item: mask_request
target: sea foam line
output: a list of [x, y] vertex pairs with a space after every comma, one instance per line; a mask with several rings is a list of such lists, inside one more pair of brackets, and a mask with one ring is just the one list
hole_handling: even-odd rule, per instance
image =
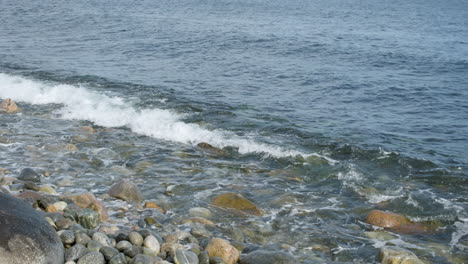
[[[120, 97], [107, 95], [93, 91], [83, 87], [64, 84], [53, 85], [15, 75], [0, 73], [0, 98], [7, 98], [32, 104], [60, 104], [64, 106], [57, 112], [65, 119], [90, 121], [97, 125], [105, 127], [126, 127], [136, 133], [152, 137], [157, 139], [194, 145], [203, 142], [207, 142], [214, 146], [221, 148], [228, 146], [237, 147], [240, 154], [253, 153], [263, 153], [275, 157], [283, 157], [300, 155], [304, 157], [311, 156], [321, 156], [315, 153], [309, 154], [268, 144], [260, 143], [252, 139], [240, 137], [231, 132], [223, 130], [207, 130], [197, 124], [181, 122], [183, 116], [170, 110], [160, 109], [136, 109]], [[333, 164], [335, 162], [331, 159], [323, 157]]]

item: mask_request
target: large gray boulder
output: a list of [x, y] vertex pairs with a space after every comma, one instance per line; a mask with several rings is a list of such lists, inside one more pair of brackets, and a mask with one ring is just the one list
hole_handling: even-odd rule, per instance
[[8, 194], [0, 193], [0, 263], [17, 264], [64, 264], [64, 249], [61, 241], [54, 229], [41, 215], [25, 202]]

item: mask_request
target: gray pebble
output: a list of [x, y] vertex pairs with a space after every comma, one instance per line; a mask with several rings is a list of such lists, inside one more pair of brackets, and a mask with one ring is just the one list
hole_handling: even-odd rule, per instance
[[87, 243], [87, 247], [90, 251], [94, 251], [99, 252], [99, 251], [103, 246], [103, 245], [96, 241], [92, 240], [91, 240]]
[[174, 259], [176, 264], [199, 264], [199, 260], [196, 254], [192, 252], [181, 249], [177, 249], [175, 254]]
[[118, 242], [115, 247], [120, 251], [123, 251], [131, 247], [132, 245], [129, 241], [123, 240], [119, 242]]
[[134, 245], [131, 246], [131, 247], [124, 250], [124, 254], [132, 258], [141, 253], [141, 252], [140, 248]]
[[95, 251], [91, 251], [93, 252], [90, 252], [85, 255], [78, 260], [77, 264], [105, 264], [104, 257], [101, 253]]
[[116, 255], [109, 260], [109, 264], [127, 264], [127, 259], [123, 253], [120, 253]]
[[60, 235], [60, 238], [63, 243], [66, 244], [73, 244], [75, 241], [75, 236], [73, 232], [68, 230], [64, 230]]
[[132, 260], [128, 263], [131, 264], [152, 264], [154, 263], [154, 259], [151, 257], [146, 255], [140, 254], [139, 254], [132, 258]]
[[73, 261], [77, 260], [89, 252], [89, 250], [84, 246], [80, 244], [77, 244], [72, 247], [65, 250], [65, 261]]
[[113, 257], [118, 254], [119, 254], [119, 251], [113, 247], [105, 246], [101, 248], [99, 252], [103, 254], [106, 260], [108, 261]]
[[134, 245], [139, 247], [140, 246], [143, 244], [143, 237], [137, 232], [130, 232], [129, 235], [129, 241]]
[[191, 232], [191, 234], [196, 237], [211, 237], [211, 233], [201, 224], [196, 224], [192, 227]]
[[127, 235], [123, 233], [119, 233], [115, 238], [115, 239], [117, 243], [123, 240], [127, 240], [128, 242], [128, 235]]
[[78, 244], [87, 245], [87, 243], [92, 239], [85, 233], [80, 231], [76, 231], [75, 234], [75, 242]]
[[209, 264], [210, 260], [209, 261], [209, 256], [207, 251], [202, 251], [199, 256], [199, 264]]
[[100, 243], [104, 246], [108, 246], [110, 247], [112, 246], [112, 242], [111, 241], [105, 234], [100, 232], [97, 232], [93, 234], [92, 239]]

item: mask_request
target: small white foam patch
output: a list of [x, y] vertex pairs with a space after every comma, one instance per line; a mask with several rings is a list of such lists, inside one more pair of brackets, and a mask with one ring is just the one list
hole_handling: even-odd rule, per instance
[[[136, 109], [122, 98], [114, 96], [114, 97], [92, 91], [85, 88], [64, 84], [52, 85], [18, 76], [0, 73], [0, 98], [7, 98], [32, 104], [60, 104], [64, 106], [57, 112], [65, 119], [88, 120], [100, 126], [109, 127], [127, 127], [136, 133], [153, 137], [157, 139], [195, 145], [201, 142], [206, 142], [220, 148], [228, 146], [237, 147], [240, 154], [253, 153], [264, 153], [274, 157], [301, 156], [305, 157], [313, 155], [321, 156], [315, 153], [307, 154], [299, 151], [287, 149], [273, 145], [260, 143], [253, 139], [244, 137], [240, 137], [231, 132], [222, 130], [207, 130], [196, 124], [182, 122], [182, 115], [169, 110], [159, 109]], [[331, 159], [323, 157], [332, 163]]]

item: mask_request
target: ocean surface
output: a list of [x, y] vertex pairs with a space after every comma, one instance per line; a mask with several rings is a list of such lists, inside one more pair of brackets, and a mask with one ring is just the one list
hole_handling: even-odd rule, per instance
[[[240, 193], [258, 205], [265, 213], [263, 217], [241, 218], [218, 213], [216, 221], [244, 229], [245, 241], [288, 250], [304, 263], [316, 261], [374, 263], [379, 247], [389, 243], [410, 249], [423, 259], [435, 263], [465, 263], [468, 252], [468, 0], [437, 1], [433, 0], [385, 1], [357, 0], [264, 1], [260, 0], [102, 1], [0, 1], [0, 98], [13, 98], [23, 110], [17, 115], [0, 115], [0, 166], [15, 172], [30, 167], [52, 171], [51, 181], [72, 177], [76, 184], [62, 189], [68, 191], [91, 190], [104, 193], [112, 181], [124, 177], [139, 183], [146, 197], [169, 203], [175, 215], [195, 206], [208, 206], [216, 194], [229, 191]], [[372, 208], [408, 215], [414, 221], [436, 221], [441, 227], [432, 234], [403, 234], [388, 232], [387, 241], [369, 236], [370, 227], [363, 220]], [[202, 141], [224, 150], [224, 155], [215, 155], [197, 147]], [[89, 139], [77, 132], [77, 127], [94, 126], [98, 132]], [[59, 145], [73, 142], [79, 149], [73, 153], [61, 152]], [[169, 187], [173, 196], [166, 195]]]

